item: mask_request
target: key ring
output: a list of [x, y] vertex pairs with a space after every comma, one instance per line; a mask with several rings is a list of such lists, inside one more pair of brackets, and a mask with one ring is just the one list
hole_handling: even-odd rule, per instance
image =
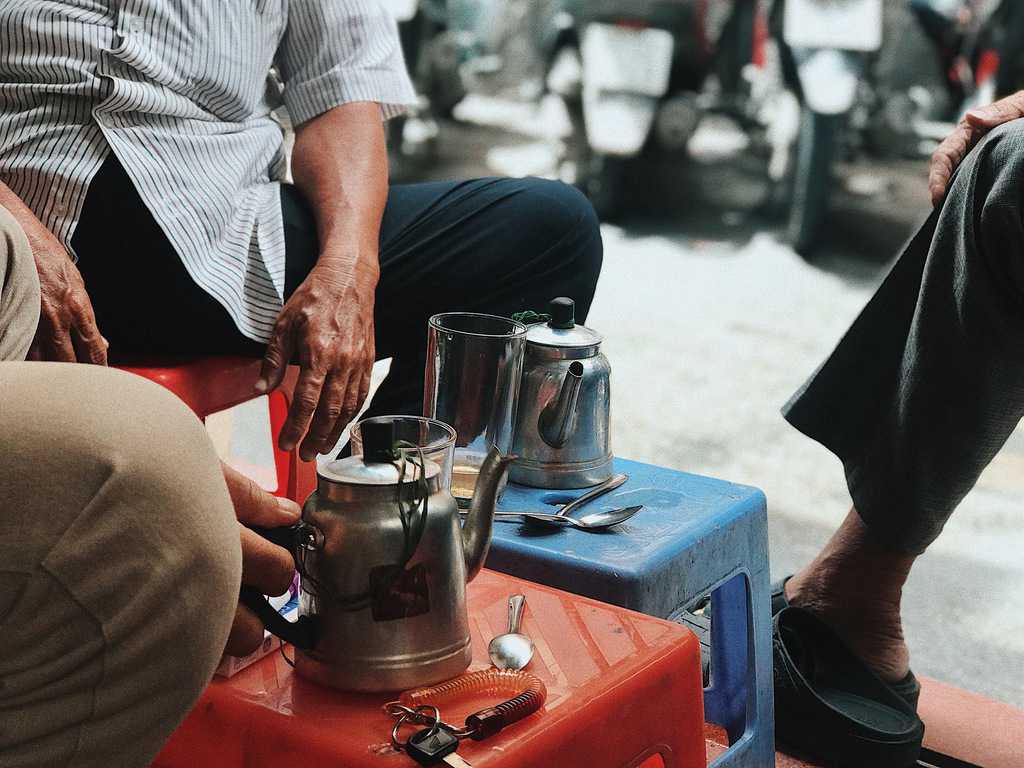
[[[441, 720], [439, 709], [435, 706], [427, 704], [420, 705], [414, 708], [407, 707], [398, 702], [392, 702], [385, 705], [385, 710], [388, 715], [398, 718], [391, 732], [391, 741], [394, 748], [399, 751], [404, 751], [409, 740], [403, 742], [399, 740], [399, 734], [402, 727], [408, 723], [429, 726], [432, 734], [444, 725]], [[424, 711], [432, 712], [432, 716], [424, 715]]]
[[[424, 704], [414, 709], [404, 705], [397, 700], [384, 705], [384, 710], [389, 716], [399, 718], [392, 733], [392, 743], [397, 748], [403, 748], [403, 744], [397, 740], [397, 735], [401, 727], [406, 724], [416, 724], [429, 726], [432, 732], [442, 728], [460, 740], [470, 737], [479, 730], [479, 727], [469, 728], [460, 728], [441, 719], [439, 709], [435, 706]], [[422, 714], [419, 710], [433, 710], [433, 717]]]

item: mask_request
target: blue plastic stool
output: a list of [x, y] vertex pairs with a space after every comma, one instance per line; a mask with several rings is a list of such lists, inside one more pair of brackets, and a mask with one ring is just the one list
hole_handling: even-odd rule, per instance
[[[516, 523], [497, 523], [486, 567], [658, 617], [673, 619], [709, 592], [712, 596], [712, 678], [704, 699], [706, 720], [726, 728], [732, 746], [711, 767], [746, 766], [757, 768], [774, 764], [774, 722], [766, 499], [760, 490], [630, 461], [616, 459], [616, 471], [629, 474], [630, 480], [616, 491], [594, 502], [594, 509], [643, 504], [645, 509], [624, 525], [604, 533], [530, 528]], [[501, 501], [500, 510], [553, 510], [549, 505], [579, 496], [583, 491], [547, 491], [510, 484]]]

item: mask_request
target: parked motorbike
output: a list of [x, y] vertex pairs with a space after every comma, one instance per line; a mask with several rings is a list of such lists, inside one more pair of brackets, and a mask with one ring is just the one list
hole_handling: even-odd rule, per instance
[[741, 84], [740, 69], [750, 61], [756, 0], [711, 4], [700, 0], [566, 0], [558, 4], [544, 45], [548, 62], [545, 90], [563, 100], [572, 128], [561, 176], [578, 185], [590, 198], [600, 216], [607, 218], [619, 212], [623, 201], [623, 188], [628, 166], [651, 145], [671, 154], [683, 151], [709, 105], [700, 95], [709, 75], [716, 73], [722, 91], [734, 91]]
[[784, 80], [799, 100], [800, 114], [796, 141], [789, 163], [789, 209], [787, 236], [794, 249], [805, 256], [811, 253], [821, 233], [829, 204], [833, 167], [840, 146], [840, 135], [857, 102], [863, 83], [869, 76], [871, 56], [881, 48], [883, 25], [883, 0], [849, 0], [839, 3], [828, 0], [785, 0], [773, 8], [773, 32], [778, 37]]
[[951, 104], [946, 116], [955, 122], [966, 111], [1018, 90], [1024, 82], [1024, 48], [1021, 36], [1024, 32], [1024, 8], [1021, 3], [996, 0], [911, 0], [910, 7], [934, 46], [936, 59], [945, 75], [944, 84]]
[[453, 99], [457, 102], [465, 93], [461, 90], [453, 96], [448, 91], [450, 84], [446, 78], [437, 76], [438, 69], [443, 69], [446, 58], [452, 55], [442, 38], [446, 28], [446, 9], [444, 0], [381, 0], [396, 20], [404, 58], [412, 80], [423, 103], [409, 116], [398, 116], [387, 123], [387, 138], [393, 167], [392, 173], [401, 176], [405, 171], [405, 165], [410, 159], [430, 154], [437, 136], [437, 124], [433, 117], [435, 104], [444, 105]]
[[530, 72], [530, 55], [521, 55], [534, 36], [530, 23], [536, 8], [549, 0], [383, 0], [396, 19], [406, 64], [421, 100], [420, 107], [411, 119], [397, 118], [389, 123], [388, 134], [393, 159], [406, 160], [412, 155], [422, 158], [431, 155], [444, 121], [455, 119], [455, 109], [470, 92], [492, 94], [530, 79], [538, 80], [540, 67], [539, 60], [533, 65], [535, 71]]
[[874, 154], [885, 157], [922, 157], [930, 155], [936, 144], [946, 137], [966, 112], [1019, 89], [1024, 82], [1024, 48], [1020, 44], [1024, 30], [1024, 4], [989, 0], [911, 0], [907, 5], [886, 7], [886, 42], [874, 66], [859, 125], [864, 126], [864, 143]]
[[529, 73], [529, 56], [521, 55], [531, 36], [530, 20], [538, 0], [419, 0], [422, 14], [427, 21], [427, 31], [418, 56], [416, 75], [433, 115], [452, 119], [456, 106], [471, 92], [492, 92], [525, 79]]

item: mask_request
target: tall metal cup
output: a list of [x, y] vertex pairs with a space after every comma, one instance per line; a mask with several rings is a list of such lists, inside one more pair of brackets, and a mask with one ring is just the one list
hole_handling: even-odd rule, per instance
[[506, 454], [511, 450], [527, 328], [521, 323], [499, 316], [469, 313], [444, 313], [429, 318], [423, 416], [446, 423], [456, 429], [456, 439], [451, 491], [455, 498], [465, 500], [471, 498], [480, 466], [493, 445]]

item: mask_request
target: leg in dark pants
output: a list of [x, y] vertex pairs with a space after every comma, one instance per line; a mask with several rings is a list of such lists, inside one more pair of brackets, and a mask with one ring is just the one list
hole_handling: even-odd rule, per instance
[[946, 201], [908, 245], [889, 276], [824, 365], [786, 407], [785, 416], [797, 428], [835, 452], [843, 462], [855, 509], [816, 560], [787, 583], [787, 597], [821, 614], [875, 670], [892, 681], [905, 674], [909, 664], [899, 617], [901, 590], [915, 557], [939, 535], [945, 522], [1024, 415], [1024, 120], [993, 130], [969, 156], [955, 175]]
[[[597, 219], [588, 201], [577, 190], [552, 180], [495, 178], [470, 181], [400, 185], [391, 188], [381, 230], [381, 277], [376, 296], [376, 345], [379, 359], [393, 357], [391, 372], [373, 400], [372, 414], [421, 412], [427, 321], [432, 314], [451, 311], [474, 311], [505, 315], [524, 309], [542, 310], [550, 299], [564, 294], [575, 299], [581, 323], [590, 309], [602, 261], [602, 245]], [[79, 265], [95, 307], [99, 327], [110, 342], [112, 360], [144, 356], [235, 354], [261, 356], [264, 346], [241, 336], [224, 309], [192, 281], [116, 160], [109, 159], [92, 185], [75, 239]], [[290, 296], [314, 266], [319, 254], [314, 217], [297, 189], [284, 186], [282, 196], [287, 248], [286, 296]]]
[[[375, 317], [378, 358], [393, 357], [391, 373], [376, 395], [367, 414], [421, 413], [428, 317], [439, 312], [470, 311], [508, 316], [523, 309], [543, 310], [551, 298], [565, 295], [575, 299], [581, 323], [590, 309], [602, 261], [602, 245], [596, 217], [589, 202], [575, 188], [546, 180], [493, 178], [455, 183], [443, 182], [395, 186], [391, 190], [381, 229], [381, 278], [377, 292]], [[289, 241], [288, 288], [294, 291], [315, 261], [314, 241], [299, 243], [301, 233], [316, 233], [310, 214], [294, 189], [285, 201]], [[292, 259], [293, 252], [311, 256], [312, 260]]]
[[894, 269], [826, 363], [786, 408], [786, 417], [794, 426], [830, 448], [843, 460], [854, 504], [867, 524], [895, 548], [913, 554], [922, 552], [939, 534], [944, 523], [1024, 415], [1024, 121], [1018, 120], [992, 132], [964, 163], [953, 182], [947, 200], [908, 245]]

